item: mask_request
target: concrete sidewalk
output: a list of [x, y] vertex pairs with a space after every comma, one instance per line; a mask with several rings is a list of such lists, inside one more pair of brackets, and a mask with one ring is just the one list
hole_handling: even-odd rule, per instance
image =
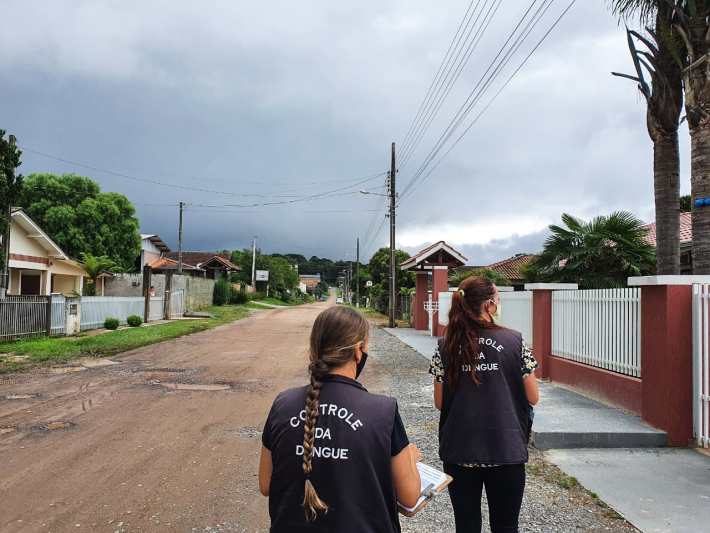
[[431, 361], [431, 359], [438, 341], [438, 337], [431, 337], [429, 331], [418, 331], [413, 328], [382, 328], [386, 331]]
[[[551, 383], [539, 382], [540, 394], [540, 401], [535, 408], [535, 417], [533, 426], [532, 443], [541, 448], [630, 447], [628, 448], [663, 446], [667, 443], [667, 435], [642, 423], [639, 418]], [[412, 328], [383, 328], [389, 333], [430, 360], [436, 347], [437, 337], [430, 337], [429, 332], [417, 331]]]
[[643, 532], [682, 533], [710, 532], [710, 458], [694, 450], [675, 448], [650, 449], [549, 450], [546, 454], [549, 459], [567, 473], [577, 478], [584, 487], [598, 495], [600, 499], [612, 507]]

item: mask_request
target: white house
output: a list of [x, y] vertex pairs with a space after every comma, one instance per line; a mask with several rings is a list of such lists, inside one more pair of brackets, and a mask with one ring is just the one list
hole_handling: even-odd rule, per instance
[[74, 291], [81, 293], [85, 273], [78, 263], [67, 256], [51, 238], [20, 208], [13, 208], [11, 219], [9, 257], [10, 278], [8, 295], [47, 295], [51, 293], [59, 293], [70, 294]]

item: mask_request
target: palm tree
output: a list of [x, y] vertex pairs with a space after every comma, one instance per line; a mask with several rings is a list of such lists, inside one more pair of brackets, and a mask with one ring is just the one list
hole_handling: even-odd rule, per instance
[[84, 296], [96, 296], [96, 281], [102, 274], [107, 272], [116, 264], [106, 256], [96, 257], [90, 254], [81, 253], [82, 261], [81, 267], [86, 272], [89, 279], [84, 288]]
[[[691, 139], [691, 198], [695, 201], [710, 197], [710, 38], [710, 0], [664, 0], [673, 11], [675, 21], [673, 27], [682, 38], [687, 52], [686, 67], [683, 71], [683, 80], [685, 95], [685, 108]], [[693, 241], [693, 273], [698, 274], [710, 274], [710, 206], [697, 206], [692, 202], [691, 209]]]
[[656, 257], [653, 245], [643, 241], [648, 232], [641, 221], [628, 212], [617, 212], [607, 216], [599, 216], [587, 222], [567, 214], [562, 214], [562, 221], [566, 227], [554, 225], [549, 227], [552, 234], [545, 242], [543, 250], [534, 263], [550, 282], [576, 283], [582, 288], [590, 289], [619, 288], [627, 287], [628, 277], [649, 275], [654, 271]]
[[[679, 170], [678, 127], [683, 101], [682, 69], [685, 56], [683, 41], [673, 24], [678, 18], [673, 9], [665, 0], [612, 0], [612, 10], [623, 19], [638, 16], [643, 23], [650, 22], [653, 27], [647, 26], [648, 38], [627, 28], [627, 39], [636, 74], [632, 76], [616, 73], [612, 74], [637, 81], [639, 90], [647, 102], [647, 129], [654, 146], [654, 185], [657, 239], [657, 274], [680, 274]], [[636, 48], [634, 38], [644, 44], [648, 51], [641, 51]], [[644, 68], [650, 76], [650, 85], [645, 79]]]

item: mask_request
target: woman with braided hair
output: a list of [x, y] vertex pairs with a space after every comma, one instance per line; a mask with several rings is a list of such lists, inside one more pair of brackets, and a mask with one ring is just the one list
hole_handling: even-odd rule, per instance
[[357, 380], [368, 357], [369, 324], [363, 316], [352, 308], [338, 306], [329, 308], [316, 318], [310, 337], [310, 385], [281, 392], [275, 400], [264, 427], [259, 475], [260, 492], [268, 498], [272, 533], [289, 532], [346, 532], [359, 533], [400, 532], [397, 502], [411, 508], [420, 496], [420, 479], [415, 463], [421, 459], [420, 451], [409, 442], [394, 398], [369, 394]]
[[514, 533], [518, 531], [518, 521], [525, 485], [525, 464], [528, 460], [527, 445], [533, 405], [538, 402], [538, 388], [534, 373], [538, 365], [519, 333], [499, 326], [501, 308], [498, 290], [489, 279], [482, 277], [469, 277], [461, 283], [459, 290], [452, 295], [452, 302], [444, 337], [439, 339], [429, 370], [434, 377], [434, 404], [441, 411], [439, 427], [440, 458], [444, 464], [444, 471], [454, 478], [448, 488], [455, 516], [456, 532], [481, 532], [482, 523], [481, 508], [482, 489], [486, 490], [492, 533]]

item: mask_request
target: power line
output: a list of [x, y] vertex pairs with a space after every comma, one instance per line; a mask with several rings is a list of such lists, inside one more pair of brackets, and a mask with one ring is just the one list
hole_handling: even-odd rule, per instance
[[[429, 112], [425, 114], [419, 128], [407, 150], [403, 150], [402, 158], [403, 162], [399, 169], [404, 168], [416, 149], [443, 105], [457, 80], [479, 43], [501, 5], [503, 1], [497, 1], [493, 0], [488, 9], [488, 10], [463, 56], [456, 66], [452, 78], [450, 68], [444, 84], [448, 79], [448, 83], [445, 88], [442, 86], [443, 92], [439, 91], [438, 98], [432, 100], [429, 105]], [[456, 57], [457, 60], [470, 35], [475, 28], [476, 24], [474, 23]], [[484, 5], [479, 16], [485, 9], [486, 5]]]
[[419, 186], [438, 166], [441, 162], [461, 140], [489, 107], [526, 63], [571, 8], [577, 1], [573, 0], [557, 19], [519, 66], [498, 91], [469, 126], [464, 131], [430, 171], [405, 195], [400, 198], [400, 203], [407, 197], [411, 195]]
[[[216, 191], [162, 182], [140, 178], [123, 173], [115, 172], [49, 155], [44, 153], [27, 148], [23, 146], [21, 150], [48, 158], [90, 170], [103, 173], [114, 176], [141, 182], [180, 189], [213, 194], [220, 194], [237, 197], [283, 198], [313, 198], [308, 196], [302, 197], [290, 195], [256, 194], [234, 193], [226, 191]], [[357, 186], [382, 176], [384, 172], [376, 175], [361, 179], [361, 181], [340, 189], [336, 189], [336, 191]], [[328, 191], [321, 194], [328, 194], [335, 191]], [[255, 182], [244, 182], [255, 184]]]

